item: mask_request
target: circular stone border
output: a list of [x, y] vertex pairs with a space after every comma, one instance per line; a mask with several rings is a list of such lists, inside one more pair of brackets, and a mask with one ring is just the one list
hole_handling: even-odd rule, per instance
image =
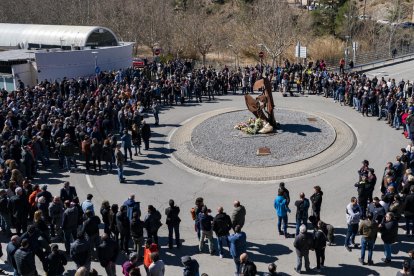
[[355, 134], [351, 127], [341, 120], [325, 113], [317, 112], [311, 113], [306, 111], [298, 110], [297, 111], [321, 118], [333, 127], [336, 133], [336, 138], [332, 145], [313, 157], [305, 159], [289, 164], [259, 168], [255, 167], [248, 167], [232, 165], [218, 162], [196, 154], [192, 149], [191, 138], [194, 128], [204, 121], [212, 117], [220, 114], [243, 110], [239, 108], [225, 108], [204, 113], [194, 117], [184, 122], [182, 126], [174, 131], [170, 136], [170, 148], [172, 152], [172, 156], [179, 162], [192, 170], [212, 176], [226, 179], [252, 181], [270, 181], [296, 177], [314, 173], [332, 166], [347, 157], [355, 148], [357, 144], [357, 139]]
[[[298, 162], [312, 157], [322, 152], [332, 145], [336, 138], [336, 132], [333, 126], [320, 117], [310, 117], [310, 113], [287, 109], [276, 108], [274, 111], [274, 116], [283, 123], [276, 133], [250, 135], [234, 128], [235, 125], [242, 121], [246, 121], [253, 116], [247, 109], [239, 111], [228, 112], [213, 116], [205, 120], [193, 129], [190, 149], [196, 154], [216, 162], [234, 166], [257, 168], [280, 166]], [[270, 154], [266, 156], [257, 156], [257, 150], [264, 146], [270, 149]], [[221, 132], [221, 136], [216, 134]]]

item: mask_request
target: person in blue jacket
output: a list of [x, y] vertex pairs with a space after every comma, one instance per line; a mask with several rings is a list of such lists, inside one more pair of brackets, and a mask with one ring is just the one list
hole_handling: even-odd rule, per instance
[[[278, 227], [279, 235], [283, 235], [287, 238], [288, 238], [287, 227], [288, 222], [288, 218], [287, 213], [291, 210], [288, 208], [286, 198], [285, 199], [283, 190], [279, 189], [278, 192], [278, 196], [275, 198], [274, 203], [274, 207], [276, 211], [278, 218]], [[283, 231], [281, 231], [281, 226], [283, 220]]]
[[236, 275], [239, 275], [240, 271], [240, 255], [246, 252], [246, 235], [245, 233], [241, 231], [241, 227], [237, 224], [234, 229], [235, 233], [229, 236], [228, 240], [230, 244], [230, 253], [232, 257], [235, 264], [236, 272], [235, 270]]

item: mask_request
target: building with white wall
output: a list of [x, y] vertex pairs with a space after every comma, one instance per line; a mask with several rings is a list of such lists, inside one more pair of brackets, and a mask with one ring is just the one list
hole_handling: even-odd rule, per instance
[[45, 79], [52, 81], [66, 78], [75, 78], [94, 75], [99, 71], [109, 71], [132, 66], [132, 51], [133, 43], [119, 42], [114, 33], [107, 28], [96, 26], [39, 25], [25, 24], [12, 24], [0, 23], [0, 49], [4, 50], [0, 52], [0, 87], [9, 90], [16, 89], [16, 85], [19, 78], [26, 85], [33, 85]]

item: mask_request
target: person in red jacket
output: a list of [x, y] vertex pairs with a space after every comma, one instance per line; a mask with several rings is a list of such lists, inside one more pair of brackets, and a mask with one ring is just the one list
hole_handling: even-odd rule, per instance
[[158, 245], [152, 242], [152, 239], [147, 239], [144, 250], [144, 267], [147, 273], [148, 273], [149, 267], [150, 266], [152, 262], [151, 257], [151, 253], [160, 251], [159, 250], [158, 247]]

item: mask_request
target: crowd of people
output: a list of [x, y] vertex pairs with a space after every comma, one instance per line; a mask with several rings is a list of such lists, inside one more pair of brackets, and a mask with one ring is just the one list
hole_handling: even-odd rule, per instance
[[[150, 149], [151, 127], [147, 117], [150, 112], [154, 117], [153, 127], [160, 126], [159, 113], [161, 108], [173, 105], [183, 105], [190, 101], [214, 100], [215, 96], [240, 93], [253, 93], [254, 82], [264, 76], [271, 78], [274, 90], [282, 92], [284, 96], [308, 93], [331, 97], [342, 105], [351, 106], [365, 116], [385, 117], [387, 122], [396, 129], [403, 128], [406, 137], [414, 141], [414, 125], [412, 83], [403, 81], [370, 79], [362, 73], [329, 73], [323, 61], [317, 61], [306, 66], [285, 62], [283, 66], [274, 68], [259, 65], [231, 70], [227, 67], [218, 70], [207, 68], [194, 69], [190, 62], [176, 60], [165, 65], [150, 65], [142, 69], [129, 68], [108, 73], [103, 72], [96, 78], [64, 79], [60, 82], [43, 81], [34, 87], [25, 86], [20, 80], [17, 91], [1, 91], [0, 134], [1, 149], [0, 154], [0, 227], [10, 240], [6, 248], [8, 264], [13, 267], [15, 275], [37, 275], [35, 255], [48, 275], [62, 275], [69, 259], [77, 265], [76, 275], [97, 275], [91, 264], [96, 259], [109, 275], [115, 275], [115, 265], [121, 253], [129, 258], [122, 266], [123, 275], [144, 275], [138, 266], [142, 264], [147, 275], [165, 275], [165, 263], [160, 259], [158, 231], [162, 224], [162, 214], [150, 204], [145, 214], [141, 214], [141, 207], [132, 195], [120, 205], [103, 200], [99, 213], [95, 211], [93, 195], [88, 194], [85, 201], [81, 202], [74, 187], [65, 181], [59, 195], [51, 195], [46, 185], [33, 184], [42, 169], [47, 170], [53, 162], [62, 170], [77, 172], [80, 159], [86, 172], [102, 172], [103, 161], [108, 174], [116, 167], [120, 184], [126, 181], [123, 172], [124, 165], [141, 154], [142, 141], [146, 150]], [[387, 163], [381, 183], [381, 195], [374, 196], [377, 179], [367, 160], [358, 172], [357, 194], [346, 207], [347, 231], [344, 247], [349, 251], [358, 247], [354, 239], [357, 234], [361, 234], [361, 254], [359, 260], [361, 264], [373, 265], [372, 256], [378, 231], [384, 243], [384, 264], [392, 261], [391, 247], [398, 239], [398, 221], [406, 220], [406, 235], [414, 234], [414, 146], [402, 149], [395, 162]], [[315, 272], [324, 268], [326, 246], [335, 246], [334, 226], [320, 219], [323, 191], [317, 185], [308, 199], [302, 191], [294, 203], [296, 209], [294, 233], [288, 234], [288, 215], [291, 211], [289, 190], [281, 182], [274, 203], [277, 216], [279, 234], [287, 238], [293, 238], [297, 256], [296, 272], [301, 273], [303, 258], [306, 271], [310, 270], [309, 251], [314, 249], [316, 260]], [[205, 204], [203, 198], [197, 198], [191, 211], [199, 245], [199, 251], [203, 253], [207, 242], [209, 254], [233, 258], [236, 275], [257, 275], [257, 269], [246, 251], [247, 236], [243, 229], [247, 209], [238, 201], [234, 202], [234, 209], [231, 216], [227, 215], [222, 207], [218, 207], [216, 216]], [[164, 213], [168, 232], [168, 248], [181, 247], [180, 232], [180, 209], [172, 199]], [[199, 263], [188, 255], [181, 258], [184, 275], [200, 275]], [[412, 251], [400, 275], [409, 275], [407, 271], [414, 272], [414, 256]], [[276, 264], [270, 263], [267, 275], [276, 275]], [[228, 255], [223, 246], [229, 246]], [[61, 241], [65, 248], [58, 248]], [[365, 263], [365, 251], [369, 257]], [[98, 230], [103, 223], [104, 231]]]

